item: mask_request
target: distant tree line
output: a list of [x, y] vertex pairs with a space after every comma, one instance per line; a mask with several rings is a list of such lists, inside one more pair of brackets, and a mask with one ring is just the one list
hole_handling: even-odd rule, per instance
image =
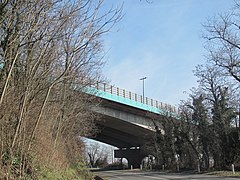
[[83, 88], [103, 79], [101, 75], [101, 68], [104, 62], [102, 58], [104, 54], [102, 39], [103, 35], [107, 34], [114, 24], [120, 19], [121, 9], [103, 9], [104, 1], [80, 0], [0, 0], [0, 143], [0, 178], [23, 178], [27, 176], [35, 179], [46, 171], [59, 171], [83, 162], [84, 145], [79, 137], [93, 133], [94, 123], [97, 118], [88, 108], [95, 101], [93, 97], [81, 92]]
[[197, 77], [199, 86], [192, 89], [188, 100], [181, 102], [179, 109], [179, 118], [168, 116], [164, 118], [154, 119], [155, 124], [161, 124], [156, 127], [156, 135], [150, 139], [145, 148], [151, 149], [157, 159], [158, 165], [170, 168], [202, 169], [207, 170], [211, 168], [216, 169], [229, 169], [233, 163], [240, 169], [240, 4], [237, 0], [232, 11], [223, 15], [216, 16], [215, 18], [210, 20], [204, 25], [205, 31], [203, 37], [206, 41], [205, 46], [208, 53], [206, 55], [207, 60], [206, 64], [198, 65], [194, 71], [195, 76]]

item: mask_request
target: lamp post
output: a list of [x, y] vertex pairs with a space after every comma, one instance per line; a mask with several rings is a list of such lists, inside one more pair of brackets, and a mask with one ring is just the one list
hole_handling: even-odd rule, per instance
[[148, 78], [146, 77], [142, 77], [144, 78], [139, 79], [143, 81], [143, 105], [144, 103], [144, 80]]

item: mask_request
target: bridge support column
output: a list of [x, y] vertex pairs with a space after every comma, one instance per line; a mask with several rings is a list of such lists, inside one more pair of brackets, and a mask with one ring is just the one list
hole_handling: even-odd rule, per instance
[[128, 167], [130, 170], [132, 164], [133, 168], [140, 168], [141, 162], [142, 160], [145, 156], [143, 152], [139, 149], [135, 148], [136, 149], [124, 149], [114, 150], [114, 157], [117, 158], [126, 158], [128, 161]]

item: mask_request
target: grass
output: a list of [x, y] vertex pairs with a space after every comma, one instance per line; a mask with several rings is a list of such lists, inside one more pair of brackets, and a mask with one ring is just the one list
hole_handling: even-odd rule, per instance
[[232, 171], [212, 171], [214, 172], [209, 172], [205, 174], [212, 175], [222, 176], [231, 177], [240, 177], [240, 171], [235, 172], [235, 173], [234, 175]]
[[93, 174], [86, 168], [86, 166], [77, 165], [77, 166], [70, 167], [64, 170], [58, 171], [60, 170], [50, 169], [44, 169], [46, 170], [41, 169], [41, 170], [39, 173], [40, 177], [38, 178], [41, 180], [50, 179], [63, 180], [61, 179], [68, 180], [73, 180], [71, 179], [78, 180], [90, 180], [93, 178]]

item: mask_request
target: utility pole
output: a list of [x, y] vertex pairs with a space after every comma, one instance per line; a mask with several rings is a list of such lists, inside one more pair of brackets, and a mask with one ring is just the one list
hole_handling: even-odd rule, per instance
[[143, 98], [143, 105], [144, 103], [144, 80], [148, 78], [146, 77], [144, 77], [139, 80], [142, 80], [143, 84], [143, 96], [142, 94]]

